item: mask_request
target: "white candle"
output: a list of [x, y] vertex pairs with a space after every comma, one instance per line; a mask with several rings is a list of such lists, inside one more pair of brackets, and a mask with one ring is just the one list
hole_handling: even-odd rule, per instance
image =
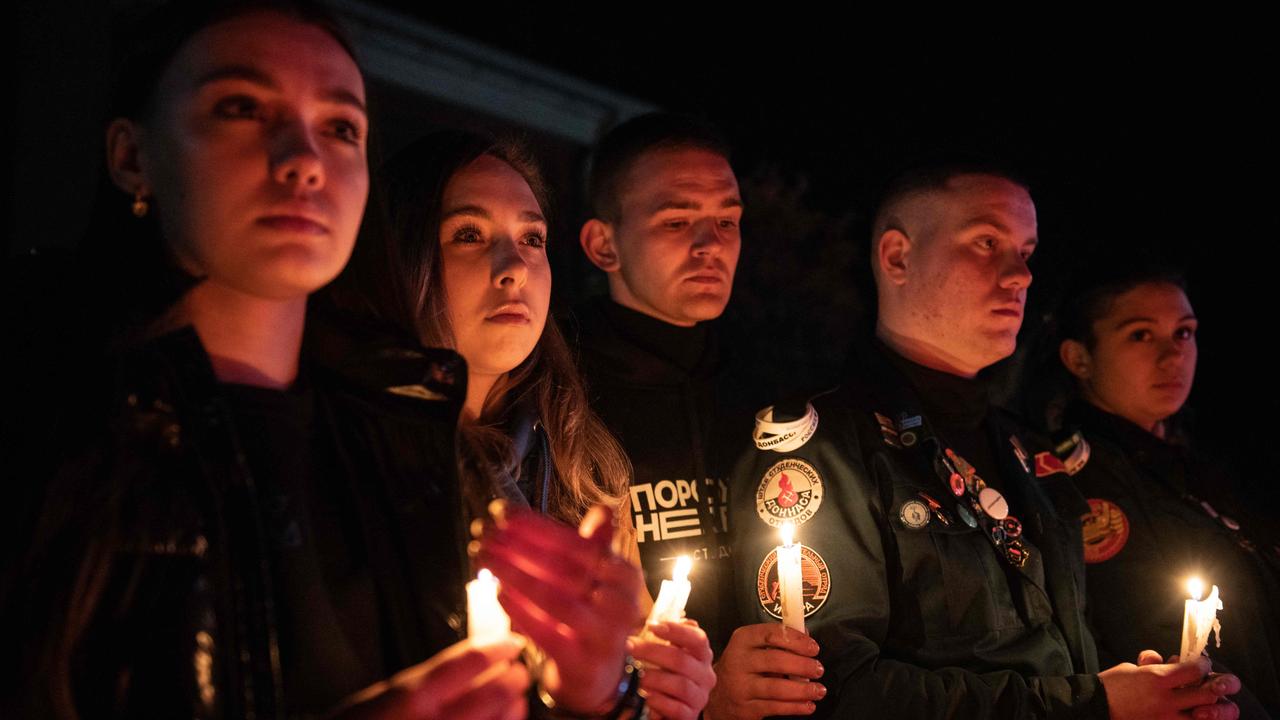
[[682, 619], [691, 588], [688, 576], [692, 566], [692, 559], [688, 556], [681, 556], [676, 559], [671, 580], [662, 580], [659, 593], [646, 624], [669, 622], [676, 622]]
[[793, 542], [795, 525], [791, 522], [785, 522], [781, 528], [783, 543], [775, 549], [781, 609], [782, 621], [785, 626], [804, 633], [804, 622], [805, 608], [801, 568], [801, 544]]
[[1187, 585], [1191, 598], [1185, 601], [1183, 629], [1179, 659], [1183, 661], [1198, 657], [1204, 652], [1210, 631], [1214, 632], [1218, 647], [1220, 645], [1220, 624], [1216, 617], [1216, 611], [1223, 609], [1218, 587], [1214, 585], [1208, 597], [1200, 601], [1203, 590], [1203, 582], [1198, 578], [1191, 578]]
[[498, 601], [499, 583], [489, 570], [480, 568], [477, 578], [466, 585], [468, 601], [468, 637], [476, 645], [491, 645], [507, 640], [511, 632], [510, 620]]

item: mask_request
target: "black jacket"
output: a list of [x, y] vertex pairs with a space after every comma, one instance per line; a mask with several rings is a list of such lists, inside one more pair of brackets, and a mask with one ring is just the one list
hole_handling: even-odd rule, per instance
[[580, 367], [593, 409], [620, 442], [634, 466], [631, 490], [631, 509], [649, 592], [656, 597], [662, 580], [670, 578], [674, 557], [687, 553], [697, 561], [691, 578], [693, 589], [686, 608], [687, 615], [700, 623], [718, 652], [734, 628], [732, 600], [721, 590], [730, 583], [730, 549], [726, 534], [727, 473], [738, 438], [750, 429], [749, 415], [736, 409], [744, 400], [734, 388], [712, 327], [678, 328], [620, 306], [605, 298], [597, 298], [575, 310]]
[[771, 565], [782, 519], [795, 521], [802, 550], [807, 630], [820, 645], [828, 696], [819, 704], [818, 717], [996, 718], [1107, 717], [1107, 705], [1097, 673], [1096, 653], [1084, 620], [1080, 530], [1074, 514], [1064, 521], [1055, 502], [1071, 503], [1071, 495], [1048, 492], [1031, 478], [1029, 462], [1035, 446], [1014, 418], [993, 408], [985, 417], [986, 436], [1001, 467], [977, 470], [1000, 486], [1012, 515], [1019, 519], [1029, 560], [1018, 569], [988, 539], [982, 514], [952, 492], [944, 459], [947, 443], [935, 435], [918, 396], [888, 358], [869, 344], [860, 352], [846, 385], [811, 400], [819, 422], [813, 437], [793, 451], [752, 450], [734, 468], [731, 519], [737, 539], [737, 599], [752, 622], [777, 622], [776, 569]]
[[[67, 458], [45, 491], [40, 532], [4, 606], [4, 626], [19, 640], [8, 649], [20, 653], [21, 671], [5, 677], [4, 700], [32, 716], [52, 715], [58, 678], [68, 679], [69, 699], [84, 717], [280, 717], [285, 711], [280, 657], [277, 577], [273, 577], [264, 508], [225, 395], [194, 332], [188, 328], [157, 339], [120, 361], [111, 406], [66, 439]], [[453, 449], [453, 429], [464, 392], [465, 370], [455, 353], [390, 347], [352, 363], [349, 341], [310, 322], [302, 363], [315, 393], [315, 416], [336, 476], [350, 484], [352, 523], [361, 529], [360, 555], [377, 591], [387, 673], [420, 661], [458, 639], [467, 569]], [[56, 661], [61, 649], [69, 665]]]
[[1091, 506], [1085, 518], [1085, 543], [1090, 613], [1103, 660], [1131, 661], [1141, 649], [1154, 648], [1164, 654], [1177, 653], [1181, 634], [1186, 579], [1193, 574], [1220, 587], [1224, 608], [1218, 615], [1222, 625], [1222, 645], [1218, 648], [1210, 637], [1209, 656], [1237, 674], [1273, 716], [1280, 716], [1280, 573], [1280, 550], [1260, 538], [1245, 509], [1237, 507], [1228, 479], [1178, 445], [1167, 443], [1124, 419], [1079, 402], [1068, 410], [1067, 420], [1084, 432], [1092, 449], [1090, 461], [1074, 479]]

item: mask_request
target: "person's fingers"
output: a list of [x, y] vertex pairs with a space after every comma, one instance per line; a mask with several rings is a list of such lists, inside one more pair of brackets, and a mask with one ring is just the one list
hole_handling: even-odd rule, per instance
[[821, 663], [815, 659], [795, 654], [789, 651], [771, 648], [747, 652], [742, 659], [742, 669], [751, 673], [778, 673], [809, 678], [820, 678], [825, 670]]
[[1148, 649], [1140, 652], [1137, 661], [1138, 666], [1162, 664], [1165, 662], [1157, 651]]
[[695, 659], [681, 649], [661, 643], [639, 640], [631, 643], [630, 654], [648, 666], [657, 667], [687, 677], [696, 682], [710, 686], [711, 681], [707, 675], [714, 676], [709, 666]]
[[439, 705], [466, 692], [471, 686], [475, 678], [495, 667], [506, 667], [519, 655], [522, 645], [513, 638], [503, 642], [482, 646], [474, 646], [468, 641], [463, 641], [451, 646], [418, 667], [408, 669], [394, 678], [393, 684], [413, 688], [427, 687]]
[[1221, 699], [1216, 704], [1199, 707], [1191, 711], [1191, 717], [1195, 720], [1238, 720], [1240, 713], [1239, 708], [1235, 703], [1225, 699]]
[[754, 700], [747, 703], [749, 710], [750, 716], [755, 717], [810, 715], [816, 710], [816, 705], [812, 702], [787, 702], [763, 700]]
[[[669, 718], [673, 720], [695, 720], [701, 708], [693, 708], [676, 697], [670, 696], [658, 689], [651, 687], [645, 690], [646, 696], [646, 705], [649, 710], [662, 718]], [[649, 682], [650, 678], [646, 675], [644, 682]]]
[[765, 633], [762, 645], [788, 650], [801, 655], [812, 657], [816, 656], [820, 649], [818, 644], [813, 638], [806, 634], [787, 627], [779, 623], [770, 623]]
[[646, 670], [641, 684], [650, 695], [659, 694], [675, 700], [688, 707], [699, 711], [706, 703], [708, 695], [708, 688], [701, 687], [687, 677], [675, 672], [660, 669], [656, 670]]
[[1177, 707], [1181, 709], [1193, 708], [1202, 705], [1209, 705], [1217, 702], [1221, 697], [1239, 692], [1241, 683], [1236, 676], [1228, 674], [1221, 674], [1209, 678], [1202, 682], [1190, 686], [1177, 688], [1173, 691], [1176, 699]]
[[580, 537], [587, 539], [598, 548], [607, 551], [611, 548], [614, 533], [613, 520], [613, 513], [606, 507], [602, 505], [595, 505], [586, 513], [579, 524], [578, 533]]
[[703, 662], [708, 662], [713, 658], [706, 633], [695, 625], [691, 625], [684, 622], [669, 622], [650, 625], [649, 629], [658, 637], [685, 651], [696, 660]]
[[434, 714], [409, 715], [409, 717], [436, 718], [455, 720], [498, 720], [507, 714], [513, 699], [522, 698], [530, 680], [527, 670], [523, 665], [514, 664], [505, 671], [495, 675], [486, 681], [478, 679], [475, 687], [465, 694], [439, 706], [439, 710]]
[[566, 653], [571, 652], [573, 639], [569, 628], [526, 597], [517, 587], [504, 585], [499, 594], [499, 600], [512, 621], [513, 630], [524, 634], [549, 655], [553, 657], [567, 657]]
[[590, 585], [594, 578], [594, 572], [601, 558], [593, 553], [576, 552], [571, 549], [559, 552], [533, 546], [505, 533], [496, 533], [481, 543], [478, 561], [481, 566], [488, 567], [493, 558], [498, 558], [521, 569], [521, 571], [544, 582], [553, 583], [565, 591], [583, 593]]
[[1154, 666], [1151, 670], [1164, 680], [1164, 687], [1175, 688], [1197, 683], [1211, 671], [1209, 659], [1202, 656], [1191, 660], [1178, 663], [1174, 665], [1164, 665]]
[[827, 690], [825, 686], [816, 682], [807, 682], [780, 677], [753, 677], [747, 680], [747, 696], [752, 699], [787, 701], [815, 701], [825, 697]]

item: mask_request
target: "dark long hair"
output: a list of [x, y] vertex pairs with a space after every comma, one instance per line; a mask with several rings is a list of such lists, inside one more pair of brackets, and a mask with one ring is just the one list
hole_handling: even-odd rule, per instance
[[[428, 135], [396, 154], [376, 176], [374, 210], [366, 223], [350, 264], [331, 289], [330, 297], [339, 308], [365, 316], [429, 346], [454, 347], [442, 281], [439, 234], [444, 191], [451, 178], [464, 167], [484, 155], [506, 162], [524, 178], [545, 214], [549, 205], [545, 184], [528, 151], [518, 143], [465, 132], [447, 131]], [[548, 318], [537, 344], [529, 356], [492, 387], [477, 420], [460, 424], [459, 465], [473, 512], [478, 512], [495, 492], [494, 478], [518, 476], [520, 463], [507, 427], [520, 408], [532, 408], [547, 432], [552, 463], [560, 481], [549, 487], [548, 511], [565, 522], [576, 522], [592, 504], [603, 503], [621, 510], [631, 468], [620, 446], [589, 406], [570, 351], [554, 319]]]

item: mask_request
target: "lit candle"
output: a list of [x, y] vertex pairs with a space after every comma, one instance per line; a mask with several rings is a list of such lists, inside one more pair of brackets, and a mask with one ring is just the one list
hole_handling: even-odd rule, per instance
[[493, 645], [507, 640], [511, 632], [510, 620], [498, 601], [499, 583], [489, 570], [480, 568], [477, 578], [466, 585], [468, 601], [468, 637], [474, 645]]
[[1200, 601], [1203, 591], [1203, 582], [1198, 578], [1191, 578], [1186, 586], [1191, 597], [1185, 601], [1184, 619], [1179, 660], [1184, 661], [1198, 657], [1204, 652], [1210, 631], [1214, 632], [1218, 647], [1220, 645], [1220, 624], [1216, 617], [1216, 612], [1224, 608], [1219, 597], [1218, 587], [1214, 585], [1208, 597]]
[[785, 522], [781, 528], [783, 543], [775, 549], [781, 609], [782, 621], [785, 626], [804, 633], [804, 619], [805, 609], [801, 568], [801, 544], [793, 542], [795, 526], [792, 522]]
[[666, 622], [677, 622], [683, 618], [685, 606], [691, 590], [691, 584], [687, 578], [692, 566], [692, 559], [688, 556], [679, 556], [676, 560], [671, 579], [662, 581], [659, 593], [646, 624], [650, 624]]

